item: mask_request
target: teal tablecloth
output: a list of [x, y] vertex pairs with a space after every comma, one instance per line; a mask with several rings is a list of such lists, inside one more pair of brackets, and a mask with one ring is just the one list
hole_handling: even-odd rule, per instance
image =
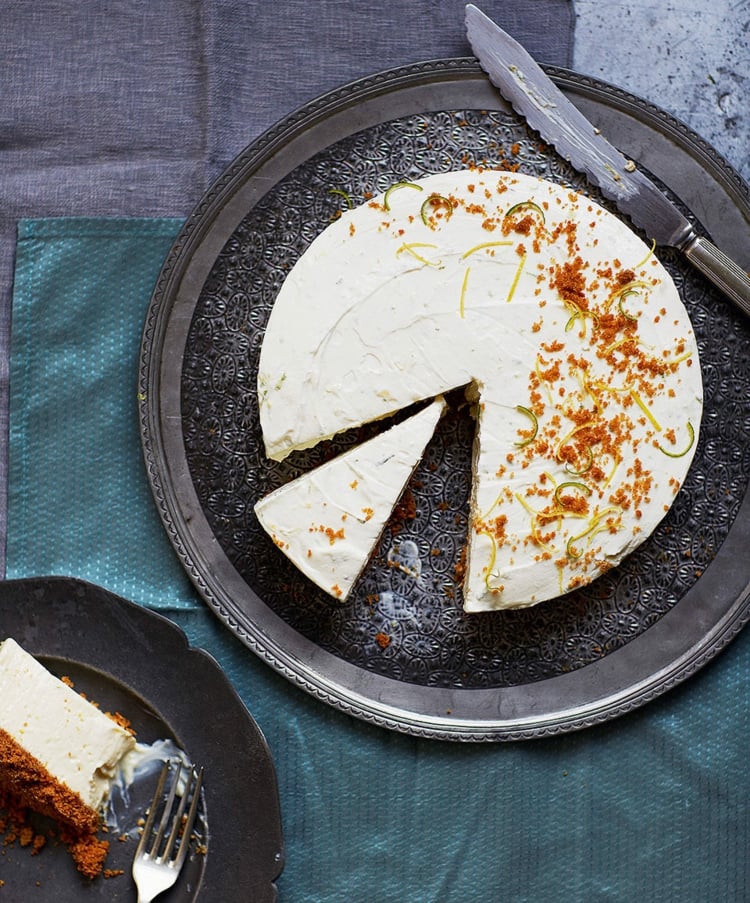
[[279, 883], [281, 900], [293, 903], [340, 903], [458, 901], [551, 903], [606, 900], [715, 903], [750, 900], [749, 736], [750, 633], [746, 630], [717, 659], [685, 685], [632, 714], [584, 732], [517, 744], [463, 745], [419, 740], [373, 727], [326, 707], [285, 681], [236, 640], [195, 595], [162, 530], [149, 491], [140, 453], [136, 400], [139, 339], [152, 285], [179, 223], [173, 219], [33, 219], [20, 223], [13, 304], [8, 556], [8, 577], [65, 573], [91, 580], [168, 615], [221, 663], [267, 737], [277, 766], [288, 861]]

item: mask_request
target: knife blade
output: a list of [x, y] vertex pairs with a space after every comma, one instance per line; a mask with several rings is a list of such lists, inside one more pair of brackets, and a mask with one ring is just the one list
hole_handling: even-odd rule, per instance
[[465, 8], [465, 22], [469, 43], [480, 64], [503, 96], [527, 122], [536, 131], [593, 184], [656, 243], [678, 248], [695, 267], [727, 295], [745, 314], [750, 315], [750, 275], [706, 238], [697, 234], [689, 221], [655, 184], [618, 150], [610, 144], [562, 92], [521, 45], [471, 3]]

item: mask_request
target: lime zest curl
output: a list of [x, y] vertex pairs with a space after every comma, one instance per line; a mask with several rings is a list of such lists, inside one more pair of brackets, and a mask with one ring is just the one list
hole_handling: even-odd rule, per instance
[[543, 224], [546, 222], [546, 216], [543, 209], [533, 201], [529, 200], [525, 200], [517, 203], [510, 207], [504, 214], [504, 219], [509, 217], [522, 210], [526, 210], [534, 212], [540, 217]]
[[432, 227], [429, 211], [430, 208], [437, 208], [444, 207], [446, 210], [446, 218], [450, 218], [454, 210], [453, 203], [447, 198], [441, 195], [433, 193], [424, 201], [420, 209], [420, 215], [423, 222], [426, 226]]
[[672, 458], [680, 458], [686, 456], [693, 446], [695, 441], [695, 431], [691, 421], [688, 420], [686, 426], [688, 434], [688, 444], [681, 452], [674, 452], [667, 449], [660, 444], [656, 447], [666, 455]]
[[465, 315], [465, 301], [470, 270], [467, 266], [464, 276], [460, 293], [459, 308], [460, 317], [463, 319]]
[[572, 481], [568, 481], [561, 483], [555, 488], [554, 497], [554, 501], [564, 509], [565, 506], [562, 500], [562, 493], [565, 489], [572, 490], [574, 489], [586, 496], [590, 496], [592, 491], [590, 487], [584, 483]]
[[608, 506], [603, 509], [594, 513], [589, 520], [587, 528], [581, 532], [568, 538], [566, 545], [566, 553], [569, 558], [577, 560], [581, 558], [584, 550], [576, 548], [576, 544], [581, 540], [586, 539], [588, 545], [597, 534], [605, 530], [619, 529], [620, 524], [615, 525], [607, 522], [608, 515], [617, 515], [619, 520], [622, 515], [622, 509], [618, 506]]
[[517, 405], [516, 410], [525, 415], [530, 419], [532, 426], [532, 435], [527, 438], [515, 443], [515, 446], [522, 449], [532, 443], [537, 436], [539, 427], [538, 420], [533, 411], [526, 407], [521, 405]]
[[661, 432], [662, 428], [649, 408], [643, 400], [638, 392], [634, 388], [630, 388], [630, 395], [657, 432]]
[[624, 301], [626, 297], [634, 295], [638, 296], [640, 294], [634, 289], [629, 289], [620, 293], [618, 301], [618, 309], [622, 316], [631, 321], [638, 321], [638, 316], [631, 313], [624, 307]]
[[343, 199], [348, 209], [352, 209], [354, 205], [350, 194], [346, 191], [342, 189], [336, 188], [329, 188], [329, 194], [337, 196]]
[[461, 260], [464, 260], [473, 254], [481, 250], [496, 247], [503, 247], [512, 246], [513, 242], [509, 241], [489, 241], [487, 242], [483, 242], [474, 246], [468, 250], [461, 256]]
[[408, 253], [417, 260], [424, 265], [438, 268], [442, 265], [440, 261], [435, 262], [428, 259], [414, 249], [421, 248], [437, 248], [437, 245], [430, 243], [413, 242], [409, 243], [403, 243], [396, 251], [396, 257], [405, 252]]
[[635, 264], [634, 269], [639, 269], [645, 265], [645, 264], [651, 257], [654, 254], [656, 246], [656, 240], [652, 238], [652, 243], [650, 249], [646, 255], [639, 263]]
[[594, 453], [592, 448], [589, 444], [585, 446], [586, 459], [583, 465], [580, 469], [575, 469], [566, 461], [564, 465], [564, 470], [569, 474], [573, 476], [582, 476], [588, 472], [592, 468], [594, 461]]
[[650, 285], [640, 280], [633, 280], [618, 288], [610, 294], [605, 304], [605, 309], [609, 309], [615, 301], [620, 305], [622, 297], [626, 295], [632, 295], [639, 294], [639, 290], [648, 290]]
[[523, 254], [518, 265], [514, 278], [510, 286], [506, 299], [506, 303], [510, 303], [516, 290], [519, 281], [526, 262], [526, 254]]
[[599, 326], [599, 318], [596, 313], [580, 307], [569, 299], [564, 302], [566, 308], [571, 311], [571, 315], [565, 326], [565, 331], [568, 332], [573, 328], [577, 320], [581, 319], [581, 330], [579, 334], [582, 339], [586, 334], [586, 322], [587, 318], [591, 319], [595, 328]]
[[409, 188], [421, 191], [423, 190], [422, 186], [408, 181], [401, 181], [393, 184], [387, 189], [384, 195], [383, 204], [385, 211], [390, 211], [390, 199], [393, 192], [405, 188]]
[[493, 570], [496, 562], [497, 554], [497, 542], [494, 536], [488, 530], [478, 530], [477, 535], [485, 535], [490, 541], [492, 545], [490, 559], [484, 570], [485, 571], [484, 582], [488, 591], [494, 594], [501, 593], [503, 588], [502, 586], [494, 586], [490, 585], [490, 580], [493, 575]]

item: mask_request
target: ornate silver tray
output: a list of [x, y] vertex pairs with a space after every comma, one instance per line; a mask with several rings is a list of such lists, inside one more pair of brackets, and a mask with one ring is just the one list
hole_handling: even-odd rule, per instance
[[[262, 494], [368, 433], [364, 430], [278, 464], [264, 458], [254, 380], [265, 324], [284, 276], [313, 239], [335, 215], [344, 190], [356, 203], [396, 181], [475, 162], [514, 166], [602, 199], [509, 109], [471, 58], [423, 63], [373, 76], [326, 95], [285, 119], [247, 148], [222, 174], [184, 225], [163, 267], [148, 310], [140, 361], [140, 419], [145, 462], [158, 509], [175, 549], [200, 594], [223, 622], [260, 657], [297, 685], [332, 706], [385, 727], [421, 736], [462, 740], [503, 740], [533, 737], [592, 725], [641, 705], [691, 675], [729, 642], [747, 620], [750, 582], [748, 476], [750, 472], [750, 327], [722, 297], [671, 250], [659, 254], [681, 290], [698, 335], [706, 398], [701, 437], [694, 464], [673, 508], [651, 538], [620, 566], [581, 591], [523, 611], [464, 616], [454, 570], [465, 538], [472, 423], [459, 409], [446, 418], [430, 447], [352, 600], [343, 607], [314, 588], [274, 547], [255, 519], [252, 505]], [[647, 168], [704, 232], [741, 264], [750, 265], [750, 189], [700, 138], [656, 108], [596, 80], [550, 67], [552, 77], [616, 145]], [[395, 550], [407, 551], [421, 573], [387, 566]]]

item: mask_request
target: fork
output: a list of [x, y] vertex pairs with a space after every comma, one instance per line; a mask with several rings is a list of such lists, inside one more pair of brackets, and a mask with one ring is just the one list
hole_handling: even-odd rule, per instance
[[[147, 817], [133, 861], [132, 873], [138, 892], [138, 903], [149, 903], [175, 883], [186, 858], [199, 805], [203, 773], [203, 768], [196, 770], [194, 766], [185, 767], [179, 762], [165, 802], [164, 790], [168, 774], [172, 770], [169, 762], [165, 762], [159, 777], [153, 800], [147, 811]], [[183, 768], [186, 772], [185, 785], [175, 808], [175, 804]], [[161, 810], [161, 816], [157, 827], [156, 818]]]

